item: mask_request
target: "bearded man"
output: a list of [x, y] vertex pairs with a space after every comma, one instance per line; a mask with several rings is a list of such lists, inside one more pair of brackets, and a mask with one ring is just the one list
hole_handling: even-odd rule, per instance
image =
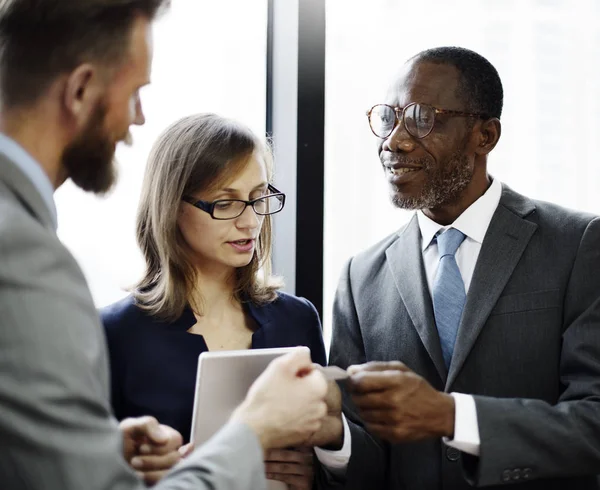
[[316, 450], [324, 470], [320, 476], [324, 488], [411, 490], [468, 489], [477, 486], [513, 485], [524, 489], [599, 489], [600, 459], [600, 220], [595, 216], [566, 209], [520, 195], [488, 174], [487, 159], [500, 138], [503, 89], [497, 70], [482, 56], [464, 48], [444, 47], [421, 52], [406, 63], [383, 102], [367, 112], [371, 130], [378, 139], [380, 160], [395, 206], [416, 211], [412, 220], [397, 232], [350, 260], [342, 273], [334, 306], [330, 362], [353, 373], [344, 390], [344, 423], [331, 438], [328, 451]]

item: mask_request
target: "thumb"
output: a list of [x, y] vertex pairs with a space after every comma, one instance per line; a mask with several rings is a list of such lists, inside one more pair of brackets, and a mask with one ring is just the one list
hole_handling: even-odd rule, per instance
[[145, 417], [140, 417], [140, 423], [136, 430], [139, 434], [148, 438], [152, 443], [157, 444], [165, 444], [168, 440], [168, 433], [164, 429], [154, 417], [147, 416]]
[[278, 365], [285, 371], [295, 376], [302, 376], [312, 371], [313, 369], [310, 353], [310, 349], [307, 347], [303, 347], [296, 351], [286, 354], [276, 359], [272, 364]]
[[187, 444], [182, 446], [178, 449], [178, 451], [181, 457], [184, 458], [190, 455], [194, 450], [194, 444], [191, 442]]
[[361, 372], [370, 372], [393, 371], [400, 371], [405, 372], [409, 371], [408, 367], [400, 361], [391, 361], [387, 362], [379, 361], [372, 361], [367, 363], [359, 365], [353, 365], [349, 366], [347, 370], [349, 375], [353, 375], [357, 374]]

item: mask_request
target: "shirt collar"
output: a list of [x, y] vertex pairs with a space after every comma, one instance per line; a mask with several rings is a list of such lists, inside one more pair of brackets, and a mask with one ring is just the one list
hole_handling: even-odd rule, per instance
[[4, 134], [0, 133], [0, 152], [18, 167], [25, 176], [29, 179], [41, 196], [49, 210], [56, 231], [57, 226], [57, 214], [53, 196], [54, 189], [50, 180], [38, 162], [21, 146], [15, 141]]
[[484, 238], [494, 213], [500, 201], [502, 191], [502, 187], [499, 180], [493, 178], [492, 183], [485, 193], [463, 212], [451, 225], [445, 226], [439, 224], [429, 218], [420, 210], [417, 213], [417, 217], [422, 239], [422, 251], [426, 250], [440, 230], [452, 227], [459, 230], [467, 237], [481, 244]]

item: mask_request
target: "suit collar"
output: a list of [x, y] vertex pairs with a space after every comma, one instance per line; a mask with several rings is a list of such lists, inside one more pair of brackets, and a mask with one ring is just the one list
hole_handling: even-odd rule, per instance
[[465, 236], [478, 243], [482, 243], [492, 218], [501, 198], [502, 190], [502, 185], [499, 180], [493, 179], [491, 184], [483, 195], [468, 207], [451, 225], [445, 226], [439, 224], [429, 218], [421, 211], [416, 211], [422, 238], [421, 247], [422, 251], [425, 251], [440, 230], [452, 227], [462, 232]]
[[446, 379], [446, 369], [443, 358], [438, 334], [436, 329], [431, 298], [427, 283], [420, 244], [421, 236], [417, 217], [413, 215], [413, 218], [399, 234], [397, 239], [386, 251], [386, 257], [397, 289], [422, 342], [433, 362], [442, 380]]
[[493, 308], [505, 287], [537, 227], [536, 223], [523, 219], [535, 211], [535, 205], [532, 201], [503, 185], [500, 203], [494, 214], [484, 239], [474, 272], [458, 332], [455, 348], [446, 383], [446, 391], [450, 389], [479, 335]]
[[32, 215], [46, 227], [56, 232], [56, 223], [53, 211], [49, 207], [39, 190], [28, 176], [10, 159], [0, 151], [0, 179], [9, 188]]
[[[6, 183], [26, 204], [36, 217], [45, 223], [48, 214], [50, 218], [52, 227], [56, 231], [57, 224], [56, 209], [53, 197], [54, 187], [38, 162], [23, 148], [13, 140], [0, 132], [0, 166], [2, 170], [1, 174]], [[39, 199], [46, 210], [41, 209], [38, 203]]]
[[431, 297], [427, 284], [421, 248], [421, 234], [416, 214], [386, 251], [386, 257], [396, 287], [423, 344], [434, 364], [441, 379], [446, 381], [446, 389], [450, 389], [493, 308], [537, 227], [533, 222], [523, 219], [535, 211], [535, 204], [529, 199], [515, 192], [502, 183], [502, 191], [499, 203], [492, 217], [483, 240], [482, 248], [476, 265], [460, 325], [454, 355], [448, 372], [444, 363], [434, 317]]

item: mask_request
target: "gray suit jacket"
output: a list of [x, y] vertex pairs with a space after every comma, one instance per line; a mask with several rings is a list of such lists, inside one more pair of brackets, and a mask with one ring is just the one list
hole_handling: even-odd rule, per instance
[[504, 186], [501, 200], [487, 231], [472, 279], [449, 372], [443, 360], [423, 263], [417, 217], [398, 232], [351, 260], [343, 271], [334, 306], [334, 325], [330, 363], [343, 367], [372, 360], [401, 360], [439, 390], [474, 394], [481, 440], [480, 458], [464, 454], [435, 440], [403, 444], [380, 443], [363, 429], [350, 399], [345, 394], [345, 410], [351, 421], [352, 454], [347, 473], [347, 489], [404, 489], [409, 490], [468, 489], [471, 483], [481, 486], [512, 484], [522, 489], [599, 489], [595, 474], [600, 473], [600, 218], [529, 199]]
[[[122, 457], [122, 438], [110, 409], [107, 358], [104, 334], [85, 280], [76, 262], [58, 239], [53, 229], [50, 213], [35, 187], [12, 162], [0, 155], [0, 488], [8, 490], [96, 490], [136, 489], [144, 487]], [[256, 437], [246, 426], [233, 424], [228, 426], [213, 440], [197, 451], [154, 488], [160, 489], [255, 489], [266, 488], [261, 448]]]

